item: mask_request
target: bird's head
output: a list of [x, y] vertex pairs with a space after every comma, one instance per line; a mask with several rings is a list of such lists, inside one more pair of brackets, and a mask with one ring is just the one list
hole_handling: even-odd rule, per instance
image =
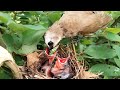
[[45, 42], [50, 50], [57, 46], [60, 41], [60, 39], [61, 41], [63, 37], [64, 39], [63, 32], [63, 28], [61, 28], [59, 24], [57, 22], [51, 26], [45, 34], [44, 36]]
[[46, 45], [47, 45], [50, 50], [57, 46], [60, 41], [62, 38], [62, 36], [61, 35], [57, 35], [56, 33], [48, 31], [49, 32], [46, 32], [44, 37]]

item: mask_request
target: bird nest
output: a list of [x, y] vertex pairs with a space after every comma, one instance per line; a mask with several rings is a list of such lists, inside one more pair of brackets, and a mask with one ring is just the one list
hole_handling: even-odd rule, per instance
[[55, 59], [51, 65], [45, 63], [47, 63], [49, 59], [49, 57], [46, 53], [45, 50], [39, 50], [34, 52], [27, 55], [27, 60], [25, 65], [21, 68], [20, 68], [23, 74], [24, 79], [95, 79], [99, 78], [99, 75], [93, 74], [95, 73], [91, 73], [87, 71], [85, 71], [85, 69], [84, 62], [79, 62], [75, 57], [74, 53], [73, 48], [68, 47], [64, 46], [61, 46], [56, 50], [57, 52], [56, 56], [58, 56], [60, 58], [64, 58], [64, 59], [68, 57], [70, 57], [68, 61], [68, 64], [65, 66], [64, 64], [64, 69], [54, 69], [57, 70], [53, 73], [50, 72], [52, 72], [52, 68], [54, 68], [56, 60], [56, 57], [55, 58]]

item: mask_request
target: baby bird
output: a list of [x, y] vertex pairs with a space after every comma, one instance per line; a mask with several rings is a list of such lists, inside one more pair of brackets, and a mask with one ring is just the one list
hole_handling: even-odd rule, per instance
[[56, 78], [62, 79], [66, 79], [72, 77], [73, 74], [70, 66], [69, 67], [68, 61], [70, 58], [71, 57], [64, 58], [60, 58], [58, 56], [54, 66], [51, 70], [51, 72], [54, 76]]
[[56, 56], [57, 52], [55, 52], [51, 55], [49, 55], [50, 52], [48, 48], [47, 47], [45, 52], [47, 56], [48, 60], [49, 61], [46, 61], [44, 65], [42, 67], [42, 71], [44, 71], [45, 75], [48, 77], [52, 77], [51, 69], [52, 65], [53, 62]]
[[58, 45], [58, 44], [63, 38], [72, 37], [79, 35], [84, 35], [96, 32], [98, 30], [104, 27], [111, 21], [111, 17], [107, 15], [104, 11], [65, 11], [61, 18], [52, 25], [45, 34], [44, 36], [45, 40], [45, 42], [49, 48], [50, 49], [52, 49]]

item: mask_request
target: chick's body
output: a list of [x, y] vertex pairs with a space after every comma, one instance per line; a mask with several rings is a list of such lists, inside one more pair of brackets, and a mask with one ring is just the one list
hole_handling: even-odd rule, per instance
[[51, 40], [53, 43], [53, 47], [55, 47], [59, 42], [62, 38], [71, 37], [73, 37], [79, 35], [83, 35], [95, 32], [101, 28], [102, 28], [108, 24], [110, 22], [111, 18], [111, 17], [107, 15], [104, 11], [65, 11], [62, 17], [52, 25], [46, 33], [45, 36], [45, 41], [48, 46], [49, 46], [48, 44]]

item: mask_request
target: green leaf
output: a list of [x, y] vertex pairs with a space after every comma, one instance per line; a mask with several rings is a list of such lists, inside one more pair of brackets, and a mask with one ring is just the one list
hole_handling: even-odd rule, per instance
[[22, 35], [20, 34], [12, 34], [12, 37], [14, 41], [13, 44], [14, 44], [14, 48], [17, 49], [21, 48], [22, 44]]
[[33, 30], [46, 30], [46, 28], [41, 25], [23, 25], [26, 27]]
[[12, 20], [12, 19], [10, 15], [6, 13], [0, 12], [0, 21], [1, 21], [6, 24], [7, 24], [8, 21]]
[[49, 19], [47, 15], [47, 13], [43, 12], [45, 13], [41, 13], [39, 19], [40, 19], [40, 23], [39, 21], [40, 25], [46, 26], [44, 27], [48, 27], [52, 25], [52, 23]]
[[22, 54], [27, 55], [25, 54], [31, 53], [36, 50], [37, 50], [37, 45], [35, 44], [31, 45], [24, 45], [18, 50], [18, 54]]
[[116, 34], [109, 32], [105, 32], [104, 37], [105, 37], [109, 40], [113, 41], [117, 41], [120, 42], [120, 36], [117, 34]]
[[93, 40], [87, 39], [83, 39], [82, 42], [82, 44], [87, 45], [94, 43], [91, 41]]
[[11, 30], [15, 32], [19, 32], [18, 33], [30, 30], [44, 30], [42, 29], [46, 30], [48, 28], [46, 28], [41, 25], [26, 25], [18, 24], [13, 21], [9, 21], [8, 24], [7, 24], [10, 29]]
[[0, 79], [13, 79], [13, 77], [11, 76], [13, 76], [11, 71], [9, 69], [2, 67], [0, 67]]
[[48, 12], [48, 17], [52, 23], [53, 23], [58, 20], [59, 20], [62, 14], [61, 12], [50, 12], [49, 14]]
[[7, 47], [7, 50], [10, 52], [14, 52], [18, 53], [17, 49], [18, 51], [19, 47], [20, 49], [22, 45], [22, 39], [18, 37], [14, 34], [13, 35], [13, 36], [9, 34], [3, 34], [3, 36], [2, 37]]
[[46, 30], [31, 30], [23, 32], [23, 44], [29, 45], [38, 43], [39, 42], [41, 37], [44, 35], [45, 31]]
[[65, 45], [71, 43], [71, 40], [68, 38], [64, 38], [59, 42]]
[[28, 30], [32, 30], [24, 25], [15, 23], [14, 21], [9, 21], [8, 24], [7, 24], [10, 29], [11, 30], [15, 32], [20, 32], [18, 33], [23, 32]]
[[116, 58], [114, 58], [114, 60], [117, 66], [120, 68], [120, 59]]
[[89, 69], [90, 72], [97, 73], [102, 73], [103, 75], [110, 76], [120, 76], [120, 68], [119, 68], [115, 66], [104, 64], [97, 64], [93, 66]]
[[80, 52], [83, 52], [85, 49], [86, 47], [87, 46], [80, 43], [79, 44], [79, 48]]
[[13, 43], [14, 41], [11, 35], [7, 34], [3, 34], [3, 36], [2, 37], [7, 47], [7, 50], [11, 52], [14, 51], [14, 44]]
[[5, 42], [3, 40], [1, 32], [0, 35], [0, 46], [4, 47], [5, 49], [6, 45], [5, 47]]
[[120, 28], [106, 28], [105, 30], [113, 33], [116, 34], [120, 32]]
[[14, 55], [14, 59], [17, 65], [21, 66], [24, 65], [24, 61], [22, 57], [23, 56], [18, 55]]
[[111, 11], [111, 15], [113, 19], [117, 19], [120, 15], [120, 11]]
[[7, 47], [7, 48], [10, 52], [14, 52], [18, 54], [25, 54], [30, 53], [36, 50], [37, 50], [37, 45], [45, 32], [45, 30], [29, 30], [28, 32], [28, 30], [24, 32], [21, 34], [23, 35], [19, 34], [19, 36], [16, 34], [10, 34], [12, 35], [8, 34], [4, 34], [3, 37], [3, 39]]
[[[114, 58], [114, 60], [117, 66], [120, 67], [120, 47], [118, 45], [113, 45], [114, 50], [115, 49], [115, 51], [118, 57], [118, 58]], [[118, 58], [119, 58], [119, 59]]]
[[96, 59], [105, 59], [112, 58], [116, 56], [115, 50], [114, 50], [109, 47], [107, 46], [109, 45], [103, 44], [99, 45], [91, 45], [88, 47], [87, 48], [84, 52], [85, 53], [88, 55], [89, 55]]
[[120, 60], [120, 47], [117, 45], [113, 45], [113, 49], [114, 48], [116, 53]]

